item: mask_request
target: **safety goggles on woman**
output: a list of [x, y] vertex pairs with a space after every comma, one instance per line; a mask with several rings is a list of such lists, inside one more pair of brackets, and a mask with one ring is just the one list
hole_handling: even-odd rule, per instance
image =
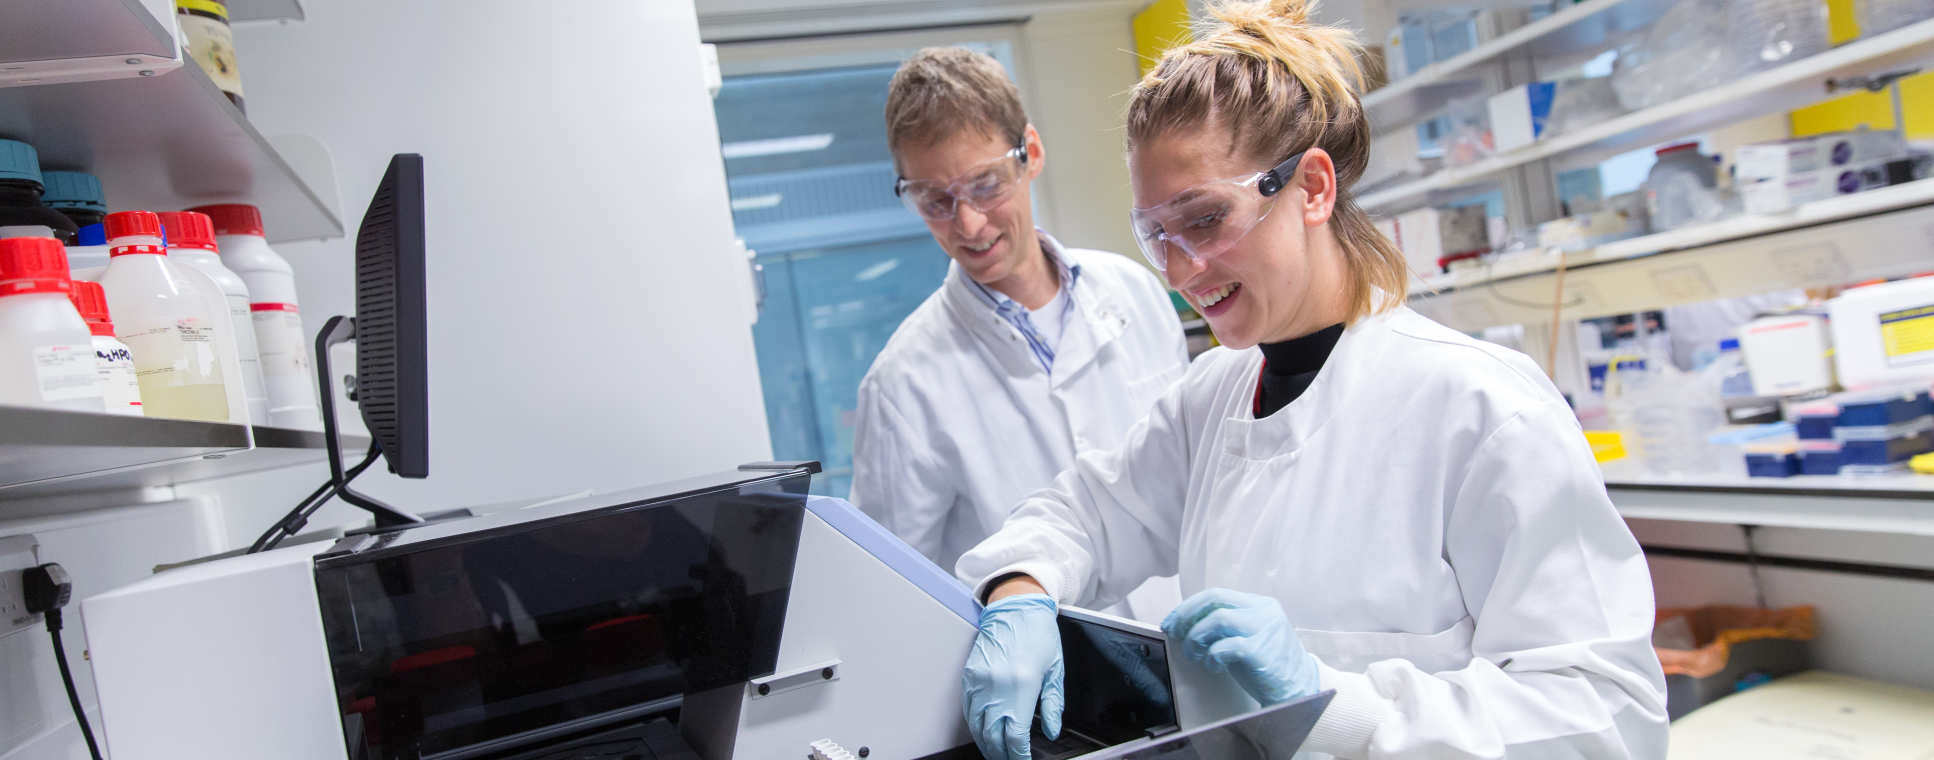
[[1194, 262], [1200, 264], [1229, 250], [1266, 217], [1276, 201], [1276, 197], [1293, 176], [1303, 153], [1299, 152], [1268, 171], [1204, 183], [1184, 190], [1157, 206], [1131, 209], [1131, 222], [1140, 250], [1155, 269], [1166, 274], [1166, 249], [1168, 244], [1175, 245]]
[[990, 211], [1004, 201], [1024, 174], [1027, 157], [1026, 146], [1020, 146], [992, 159], [980, 163], [950, 183], [899, 178], [893, 190], [907, 208], [927, 220], [941, 222], [953, 219], [959, 202], [964, 201], [983, 213]]

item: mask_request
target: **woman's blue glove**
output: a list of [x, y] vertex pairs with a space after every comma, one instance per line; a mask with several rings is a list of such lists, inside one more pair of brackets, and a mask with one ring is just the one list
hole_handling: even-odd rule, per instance
[[1214, 672], [1228, 672], [1257, 701], [1266, 707], [1315, 693], [1321, 688], [1318, 662], [1303, 649], [1277, 599], [1218, 588], [1205, 590], [1188, 598], [1164, 619], [1162, 627], [1170, 642], [1181, 641], [1183, 654]]
[[979, 621], [979, 631], [963, 670], [966, 721], [983, 756], [989, 760], [1031, 760], [1030, 729], [1038, 701], [1045, 735], [1051, 739], [1059, 738], [1064, 700], [1064, 667], [1055, 602], [1044, 594], [1021, 594], [1000, 599], [984, 608]]

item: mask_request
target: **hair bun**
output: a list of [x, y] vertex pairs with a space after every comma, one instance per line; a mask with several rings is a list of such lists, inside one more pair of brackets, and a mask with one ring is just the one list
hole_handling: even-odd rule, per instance
[[1267, 6], [1268, 14], [1289, 23], [1298, 25], [1307, 24], [1318, 0], [1267, 0]]
[[1236, 31], [1254, 36], [1268, 36], [1269, 31], [1281, 32], [1308, 25], [1317, 0], [1226, 0], [1222, 2], [1213, 2], [1207, 10], [1211, 19]]

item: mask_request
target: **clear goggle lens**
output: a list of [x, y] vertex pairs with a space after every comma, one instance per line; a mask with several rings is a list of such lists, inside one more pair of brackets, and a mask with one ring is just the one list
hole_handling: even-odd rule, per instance
[[1155, 269], [1166, 274], [1167, 250], [1170, 244], [1181, 250], [1191, 261], [1200, 264], [1231, 249], [1267, 216], [1280, 191], [1294, 175], [1304, 153], [1297, 152], [1268, 171], [1245, 176], [1209, 182], [1186, 189], [1163, 203], [1147, 209], [1131, 209], [1131, 225], [1140, 250]]
[[1265, 217], [1276, 197], [1260, 195], [1253, 187], [1256, 177], [1243, 182], [1213, 183], [1190, 189], [1171, 201], [1149, 209], [1136, 209], [1130, 212], [1135, 235], [1142, 253], [1156, 270], [1166, 273], [1168, 245], [1174, 245], [1194, 262], [1201, 263], [1228, 251]]
[[956, 216], [958, 203], [965, 202], [982, 212], [995, 208], [1010, 195], [1025, 171], [1025, 148], [1018, 147], [975, 168], [966, 178], [945, 184], [923, 180], [900, 180], [896, 185], [896, 193], [904, 205], [915, 214], [932, 221], [948, 221]]

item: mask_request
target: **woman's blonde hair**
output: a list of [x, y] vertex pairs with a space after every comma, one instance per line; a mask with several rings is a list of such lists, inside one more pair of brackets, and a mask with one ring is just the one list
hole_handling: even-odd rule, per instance
[[1364, 78], [1358, 55], [1363, 51], [1353, 32], [1309, 21], [1316, 0], [1233, 0], [1209, 6], [1210, 22], [1198, 27], [1190, 43], [1170, 49], [1134, 89], [1126, 118], [1127, 150], [1176, 130], [1227, 129], [1234, 152], [1267, 167], [1313, 147], [1325, 149], [1334, 163], [1338, 191], [1331, 220], [1351, 277], [1348, 321], [1396, 306], [1404, 300], [1410, 274], [1403, 254], [1373, 226], [1366, 212], [1356, 205], [1350, 190], [1368, 166], [1371, 131], [1358, 96]]

